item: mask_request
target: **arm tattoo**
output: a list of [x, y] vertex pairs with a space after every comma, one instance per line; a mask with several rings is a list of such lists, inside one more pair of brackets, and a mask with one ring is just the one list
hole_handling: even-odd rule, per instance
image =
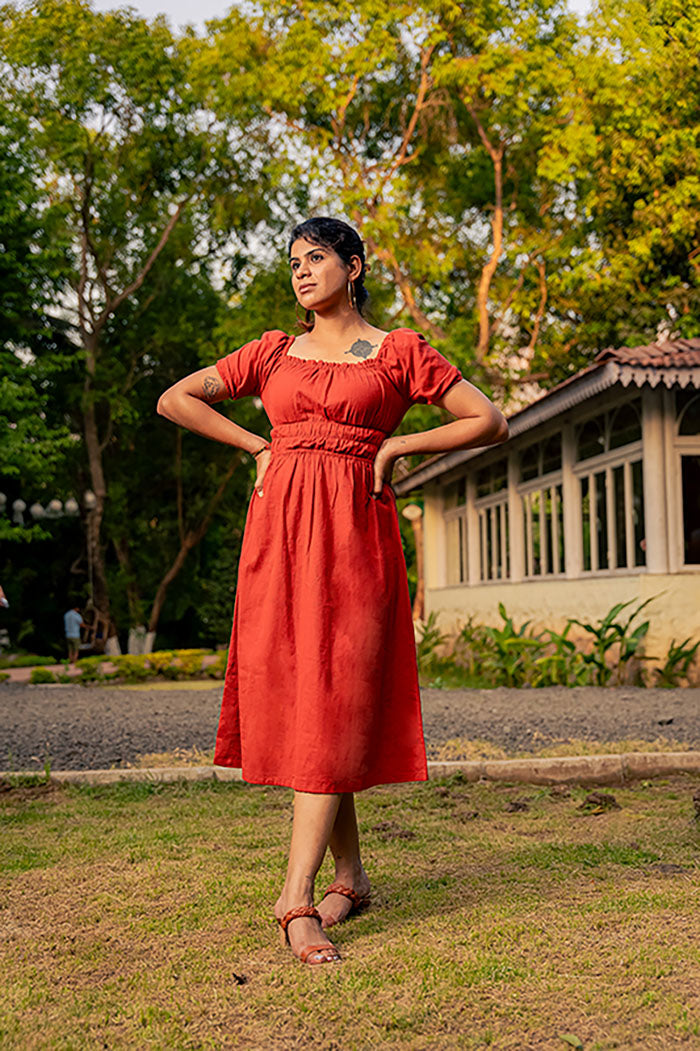
[[364, 359], [368, 358], [377, 345], [378, 344], [371, 344], [368, 340], [357, 339], [352, 345], [350, 349], [345, 352]]
[[212, 376], [209, 376], [204, 379], [202, 386], [202, 390], [205, 401], [212, 401], [221, 389], [221, 382], [216, 378]]

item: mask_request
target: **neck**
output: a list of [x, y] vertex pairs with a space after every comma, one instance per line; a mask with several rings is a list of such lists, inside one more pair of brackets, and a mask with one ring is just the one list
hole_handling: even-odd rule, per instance
[[361, 316], [347, 305], [339, 305], [326, 311], [316, 312], [314, 326], [310, 336], [323, 342], [336, 343], [341, 342], [350, 335], [357, 333], [365, 324]]

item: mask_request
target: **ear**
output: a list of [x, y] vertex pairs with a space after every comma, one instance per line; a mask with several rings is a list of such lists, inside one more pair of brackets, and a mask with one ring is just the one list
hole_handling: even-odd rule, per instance
[[348, 280], [354, 281], [359, 277], [362, 272], [362, 262], [359, 256], [355, 255], [351, 257], [348, 270]]

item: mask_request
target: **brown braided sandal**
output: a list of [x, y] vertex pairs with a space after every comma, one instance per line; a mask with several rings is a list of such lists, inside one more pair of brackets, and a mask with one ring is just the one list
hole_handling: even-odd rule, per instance
[[[334, 962], [339, 962], [341, 958], [335, 946], [327, 944], [307, 946], [297, 957], [302, 963], [313, 965]], [[312, 905], [295, 907], [288, 911], [278, 922], [281, 929], [280, 934], [282, 945], [288, 945], [291, 949], [287, 928], [294, 919], [302, 917], [311, 917], [321, 922], [322, 918], [319, 912]], [[321, 954], [319, 959], [308, 959], [315, 954]]]
[[[371, 898], [369, 894], [362, 896], [358, 895], [354, 890], [340, 883], [334, 883], [329, 886], [324, 895], [324, 898], [333, 893], [341, 895], [349, 899], [352, 906], [344, 918], [345, 919], [366, 909], [370, 906]], [[325, 929], [336, 924], [326, 922]], [[345, 922], [343, 920], [336, 922]]]

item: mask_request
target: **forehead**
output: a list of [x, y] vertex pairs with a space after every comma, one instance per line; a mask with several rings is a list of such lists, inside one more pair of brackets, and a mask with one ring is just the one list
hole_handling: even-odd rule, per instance
[[299, 259], [316, 251], [322, 251], [328, 254], [334, 254], [332, 249], [325, 246], [319, 245], [309, 241], [304, 238], [299, 238], [293, 243], [290, 254], [290, 260]]

